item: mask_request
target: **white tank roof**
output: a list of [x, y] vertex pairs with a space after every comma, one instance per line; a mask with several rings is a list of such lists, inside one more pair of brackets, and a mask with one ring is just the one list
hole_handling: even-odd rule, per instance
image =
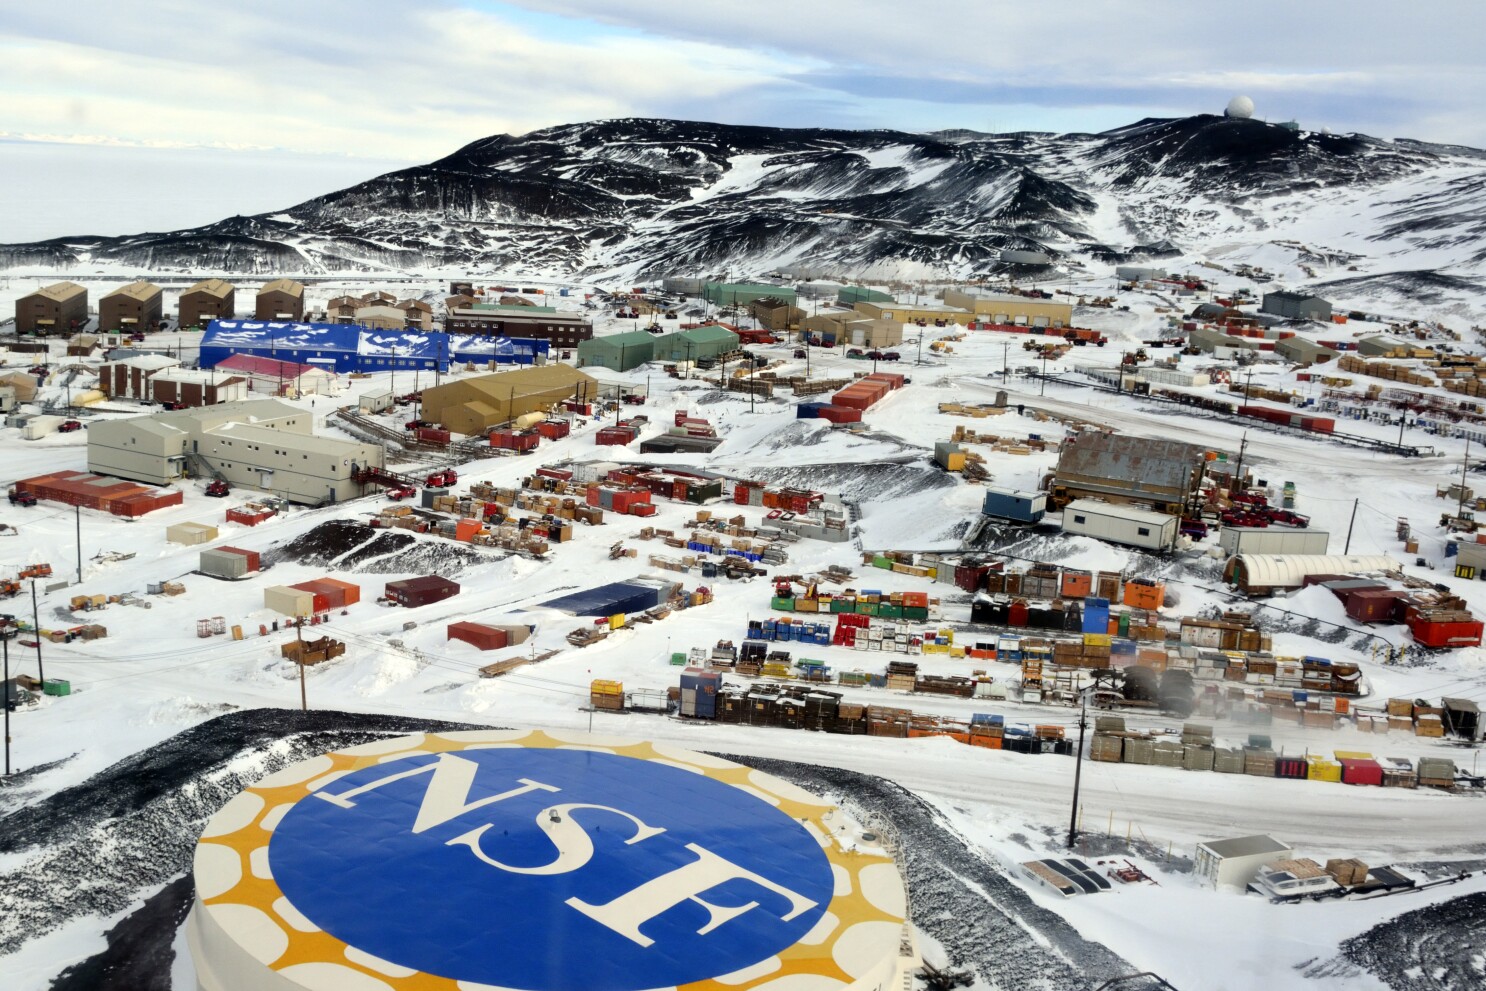
[[1316, 555], [1242, 554], [1236, 559], [1243, 569], [1245, 586], [1271, 588], [1300, 587], [1307, 576], [1321, 574], [1349, 574], [1400, 570], [1401, 564], [1387, 555]]

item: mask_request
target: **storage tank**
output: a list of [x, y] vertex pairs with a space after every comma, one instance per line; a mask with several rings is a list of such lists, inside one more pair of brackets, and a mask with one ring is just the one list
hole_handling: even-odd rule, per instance
[[73, 405], [82, 406], [91, 406], [104, 402], [107, 398], [104, 393], [96, 389], [90, 389], [74, 396], [72, 400]]
[[515, 420], [514, 425], [514, 429], [518, 431], [523, 431], [531, 428], [547, 419], [547, 414], [543, 412], [533, 411], [522, 415]]
[[[564, 732], [475, 729], [383, 739], [294, 763], [245, 789], [207, 822], [193, 860], [195, 895], [185, 930], [199, 986], [217, 991], [295, 991], [312, 988], [485, 987], [564, 991], [705, 987], [721, 981], [736, 991], [781, 987], [781, 967], [791, 987], [855, 991], [899, 987], [917, 960], [901, 876], [880, 835], [793, 783], [724, 759], [647, 741]], [[520, 906], [492, 922], [491, 906]]]

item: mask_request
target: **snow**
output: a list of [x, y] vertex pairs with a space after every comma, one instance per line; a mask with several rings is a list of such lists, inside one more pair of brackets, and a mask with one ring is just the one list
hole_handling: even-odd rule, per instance
[[[47, 676], [70, 679], [75, 693], [14, 714], [14, 761], [37, 772], [25, 781], [27, 801], [56, 794], [227, 710], [299, 706], [299, 670], [278, 655], [285, 634], [256, 635], [277, 617], [262, 608], [262, 587], [333, 575], [362, 585], [363, 597], [324, 632], [347, 643], [347, 656], [304, 673], [310, 708], [576, 731], [584, 729], [883, 776], [939, 809], [970, 842], [1004, 865], [1060, 853], [1069, 812], [1074, 762], [966, 747], [943, 738], [899, 741], [583, 712], [590, 679], [620, 679], [629, 691], [673, 685], [670, 652], [742, 637], [748, 621], [770, 615], [768, 582], [714, 584], [715, 601], [575, 650], [564, 635], [585, 622], [540, 606], [568, 590], [655, 573], [645, 558], [668, 549], [638, 536], [643, 526], [683, 531], [697, 508], [659, 499], [656, 518], [613, 518], [552, 549], [548, 563], [502, 557], [445, 567], [465, 588], [456, 598], [410, 610], [377, 606], [382, 583], [411, 575], [282, 562], [259, 578], [232, 584], [193, 574], [200, 549], [163, 543], [165, 526], [190, 519], [222, 528], [213, 543], [269, 551], [332, 519], [363, 519], [384, 502], [376, 496], [326, 509], [295, 509], [253, 528], [224, 523], [221, 512], [247, 495], [215, 501], [187, 482], [184, 503], [132, 522], [52, 504], [0, 512], [21, 534], [0, 537], [0, 575], [24, 563], [51, 561], [61, 581], [76, 577], [76, 520], [82, 525], [82, 582], [39, 596], [41, 625], [60, 622], [70, 595], [142, 592], [149, 582], [180, 580], [185, 595], [149, 598], [150, 610], [118, 604], [91, 618], [109, 628], [107, 640], [43, 646]], [[834, 563], [853, 568], [856, 587], [923, 591], [923, 580], [861, 566], [861, 549], [955, 550], [977, 520], [983, 489], [931, 467], [928, 453], [957, 426], [1006, 436], [1060, 439], [1065, 429], [1038, 410], [1106, 423], [1125, 433], [1237, 450], [1273, 485], [1296, 481], [1300, 505], [1339, 553], [1358, 499], [1350, 552], [1402, 555], [1393, 521], [1408, 516], [1421, 534], [1424, 566], [1408, 563], [1406, 572], [1447, 586], [1486, 613], [1486, 585], [1455, 579], [1444, 557], [1434, 489], [1458, 478], [1464, 442], [1421, 434], [1440, 456], [1410, 460], [1197, 415], [1087, 388], [1076, 372], [1042, 385], [1018, 373], [1033, 364], [1020, 336], [924, 327], [924, 343], [961, 335], [947, 355], [918, 349], [913, 328], [896, 367], [913, 381], [868, 411], [860, 433], [794, 418], [792, 406], [722, 392], [696, 378], [670, 379], [658, 365], [602, 377], [649, 391], [641, 411], [662, 426], [680, 409], [711, 420], [726, 440], [713, 454], [653, 456], [593, 444], [594, 422], [530, 455], [461, 464], [461, 481], [514, 485], [541, 463], [631, 459], [807, 483], [855, 503], [861, 514], [856, 543], [797, 542], [781, 572], [806, 574]], [[1382, 987], [1366, 973], [1308, 978], [1305, 967], [1337, 956], [1339, 943], [1396, 914], [1483, 889], [1480, 880], [1404, 898], [1289, 906], [1198, 888], [1180, 864], [1203, 839], [1270, 831], [1310, 857], [1357, 856], [1373, 864], [1460, 860], [1479, 849], [1479, 804], [1468, 797], [1084, 762], [1081, 783], [1083, 828], [1091, 845], [1138, 840], [1127, 855], [1160, 883], [1064, 901], [1022, 884], [1033, 900], [1136, 966], [1158, 971], [1179, 988]], [[1486, 650], [1458, 651], [1391, 666], [1376, 662], [1331, 594], [1312, 587], [1272, 604], [1347, 628], [1339, 643], [1293, 629], [1275, 632], [1276, 651], [1360, 661], [1376, 703], [1387, 697], [1486, 696]], [[97, 952], [116, 915], [82, 918], [27, 939], [0, 963], [18, 989], [45, 988], [61, 967]], [[1360, 749], [1388, 756], [1446, 755], [1469, 767], [1477, 755], [1431, 739], [1277, 725], [1266, 730], [1286, 753]], [[1130, 292], [1118, 298], [1129, 310], [1079, 307], [1075, 321], [1110, 335], [1108, 347], [1078, 349], [1077, 360], [1110, 366], [1164, 327], [1161, 296]], [[847, 700], [966, 718], [973, 712], [1002, 711], [1010, 722], [1075, 725], [1077, 713], [1061, 708], [841, 689]], [[86, 465], [84, 433], [27, 442], [11, 427], [0, 432], [7, 479]], [[1132, 551], [1083, 538], [1036, 538], [1037, 553], [1066, 566], [1105, 571], [1150, 566]], [[485, 654], [443, 635], [448, 622], [534, 622], [530, 643]], [[1013, 455], [972, 444], [999, 487], [1036, 488], [1055, 462], [1055, 454]], [[1183, 613], [1233, 603], [1213, 582], [1172, 575]], [[923, 671], [950, 675], [984, 667], [1000, 682], [1016, 678], [1012, 665], [919, 656]], [[870, 371], [870, 364], [816, 349], [810, 368], [816, 378]], [[1005, 389], [1011, 411], [974, 421], [937, 411], [940, 403], [989, 404]], [[880, 668], [878, 656], [814, 646], [808, 652], [840, 670]], [[555, 650], [557, 655], [494, 680], [477, 677], [483, 663]], [[245, 630], [245, 640], [196, 638], [195, 619], [221, 615]], [[1224, 260], [1291, 266], [1295, 252], [1272, 245], [1256, 253], [1233, 248]], [[1288, 366], [1259, 366], [1253, 383], [1308, 392]], [[755, 347], [787, 375], [804, 371], [789, 345]], [[967, 620], [968, 599], [940, 583], [947, 626]], [[290, 399], [327, 432], [332, 402]], [[1067, 283], [1071, 290], [1097, 296], [1111, 283], [1105, 271]], [[42, 852], [25, 849], [0, 856], [0, 875], [32, 863]], [[313, 290], [327, 296], [384, 286], [350, 279]], [[397, 388], [388, 372], [357, 380], [353, 392]], [[0, 299], [29, 292], [35, 279], [0, 279]], [[1350, 421], [1347, 429], [1392, 439], [1397, 427]], [[706, 508], [760, 522], [761, 510], [727, 504]], [[34, 652], [12, 650], [11, 666], [35, 674]], [[432, 274], [415, 277], [398, 292], [440, 289]], [[635, 329], [598, 311], [600, 334]], [[1368, 630], [1393, 644], [1409, 643], [1402, 627]], [[1218, 738], [1242, 740], [1251, 727], [1225, 722]], [[1131, 721], [1175, 731], [1179, 721], [1151, 715]], [[609, 559], [614, 542], [638, 549], [638, 558]], [[1250, 281], [1211, 272], [1225, 292]], [[197, 335], [163, 335], [189, 353]], [[1181, 368], [1213, 367], [1213, 358], [1187, 356]], [[448, 545], [426, 535], [415, 542], [435, 554]], [[95, 561], [103, 551], [134, 553], [129, 561]], [[391, 427], [411, 415], [402, 409], [382, 418]], [[52, 380], [42, 396], [60, 397], [65, 387]], [[431, 470], [432, 461], [401, 462], [409, 470]], [[27, 616], [26, 597], [3, 606]], [[11, 365], [30, 366], [31, 356], [9, 355]], [[0, 814], [17, 806], [0, 790]]]

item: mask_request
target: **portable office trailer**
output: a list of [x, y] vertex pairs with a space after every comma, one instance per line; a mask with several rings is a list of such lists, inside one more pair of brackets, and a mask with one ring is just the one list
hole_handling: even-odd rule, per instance
[[988, 489], [983, 500], [982, 514], [991, 517], [1025, 523], [1038, 523], [1046, 513], [1048, 495], [1044, 492]]
[[1323, 555], [1327, 553], [1329, 542], [1329, 532], [1281, 526], [1259, 527], [1230, 527], [1224, 526], [1219, 535], [1219, 546], [1230, 555], [1249, 553], [1264, 554], [1284, 554]]
[[1062, 528], [1064, 532], [1089, 536], [1110, 542], [1154, 550], [1160, 550], [1172, 547], [1177, 533], [1178, 517], [1147, 510], [1083, 499], [1070, 502], [1063, 512]]

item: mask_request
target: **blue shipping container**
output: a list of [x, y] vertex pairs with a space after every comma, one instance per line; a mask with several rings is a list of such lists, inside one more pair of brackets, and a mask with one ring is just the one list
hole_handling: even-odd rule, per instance
[[1026, 523], [1035, 523], [1040, 521], [1046, 512], [1046, 493], [1008, 490], [988, 490], [985, 495], [981, 514], [992, 517]]

